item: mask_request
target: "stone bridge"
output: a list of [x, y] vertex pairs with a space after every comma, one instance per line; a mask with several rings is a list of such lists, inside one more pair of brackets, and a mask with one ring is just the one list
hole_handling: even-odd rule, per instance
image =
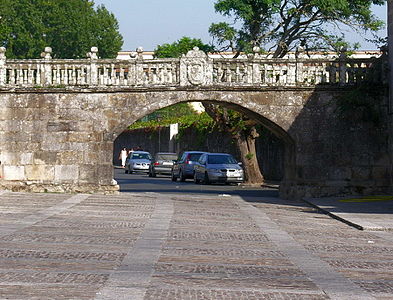
[[[334, 195], [346, 193], [382, 193], [388, 189], [390, 175], [387, 160], [385, 130], [366, 123], [353, 122], [341, 119], [336, 110], [336, 101], [346, 92], [365, 80], [381, 83], [385, 71], [375, 58], [361, 59], [350, 59], [346, 57], [310, 59], [301, 52], [287, 59], [267, 59], [255, 53], [244, 59], [212, 59], [196, 48], [180, 59], [158, 59], [144, 60], [140, 52], [135, 59], [123, 60], [97, 59], [97, 49], [93, 47], [87, 59], [69, 60], [51, 59], [51, 48], [46, 48], [41, 59], [23, 60], [6, 59], [4, 47], [0, 49], [0, 188], [15, 190], [59, 192], [115, 192], [119, 187], [113, 179], [112, 153], [114, 140], [129, 125], [146, 115], [158, 109], [181, 102], [192, 101], [209, 101], [245, 112], [271, 131], [285, 142], [285, 176], [280, 187], [281, 196], [288, 198]], [[383, 110], [385, 98], [383, 88], [380, 100], [375, 106]]]

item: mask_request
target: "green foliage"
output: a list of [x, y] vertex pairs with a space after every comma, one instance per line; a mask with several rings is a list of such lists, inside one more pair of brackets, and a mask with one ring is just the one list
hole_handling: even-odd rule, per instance
[[186, 53], [196, 47], [205, 52], [205, 53], [213, 51], [215, 49], [211, 46], [203, 43], [200, 39], [196, 39], [187, 37], [184, 37], [179, 40], [171, 44], [158, 45], [154, 51], [155, 57], [160, 58], [174, 58], [181, 57], [181, 55]]
[[383, 5], [387, 0], [313, 0], [309, 1], [299, 0], [288, 1], [284, 0], [215, 0], [215, 11], [234, 20], [232, 24], [225, 23], [211, 24], [209, 32], [222, 50], [230, 49], [234, 51], [250, 51], [255, 45], [266, 49], [266, 45], [271, 45], [274, 50], [274, 57], [281, 57], [301, 44], [310, 50], [330, 49], [344, 46], [348, 48], [349, 44], [342, 41], [342, 33], [332, 35], [331, 28], [343, 28], [344, 25], [360, 32], [376, 32], [384, 26], [383, 22], [374, 15], [371, 10], [371, 5]]
[[164, 126], [168, 126], [171, 124], [179, 123], [179, 128], [184, 129], [192, 126], [201, 129], [205, 129], [213, 127], [213, 120], [205, 113], [198, 114], [192, 109], [188, 103], [179, 103], [174, 105], [161, 109], [145, 117], [129, 126], [129, 129], [148, 128], [155, 128]]
[[103, 5], [95, 9], [94, 2], [89, 0], [1, 0], [0, 5], [0, 45], [7, 48], [6, 54], [8, 58], [38, 58], [46, 45], [53, 48], [53, 58], [86, 58], [86, 54], [92, 46], [97, 46], [99, 50], [99, 56], [103, 58], [113, 58], [121, 48], [123, 40], [120, 34], [117, 19]]
[[247, 153], [245, 156], [245, 157], [247, 160], [251, 160], [254, 156], [254, 154], [252, 153]]

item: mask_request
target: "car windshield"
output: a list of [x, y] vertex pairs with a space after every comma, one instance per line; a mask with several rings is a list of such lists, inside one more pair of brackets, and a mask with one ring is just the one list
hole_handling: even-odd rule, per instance
[[177, 159], [177, 155], [175, 154], [157, 154], [157, 155], [156, 159], [159, 160], [175, 160]]
[[203, 153], [190, 153], [188, 156], [188, 160], [191, 161], [198, 161], [200, 157]]
[[209, 155], [208, 158], [208, 164], [237, 164], [237, 162], [232, 156], [228, 155]]
[[131, 159], [145, 159], [150, 160], [151, 158], [149, 154], [147, 153], [133, 153]]

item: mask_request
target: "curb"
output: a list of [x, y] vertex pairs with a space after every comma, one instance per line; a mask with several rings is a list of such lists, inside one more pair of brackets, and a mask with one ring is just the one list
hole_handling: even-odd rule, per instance
[[356, 223], [352, 222], [348, 220], [338, 216], [332, 213], [327, 210], [320, 207], [305, 199], [303, 199], [301, 200], [308, 204], [317, 209], [325, 214], [326, 214], [335, 219], [340, 221], [357, 229], [362, 230], [370, 230]]

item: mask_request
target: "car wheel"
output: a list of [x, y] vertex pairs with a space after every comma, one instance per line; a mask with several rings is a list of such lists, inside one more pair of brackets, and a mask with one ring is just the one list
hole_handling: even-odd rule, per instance
[[204, 184], [209, 185], [210, 183], [209, 177], [207, 172], [205, 172], [203, 182]]
[[173, 172], [171, 174], [171, 179], [174, 183], [175, 182], [177, 181], [177, 177], [175, 176]]
[[194, 177], [193, 175], [194, 181], [195, 184], [199, 184], [200, 182], [200, 181], [197, 177], [197, 175], [195, 171], [194, 173]]
[[182, 182], [186, 181], [186, 179], [184, 175], [182, 170], [180, 170], [179, 173], [179, 180]]

